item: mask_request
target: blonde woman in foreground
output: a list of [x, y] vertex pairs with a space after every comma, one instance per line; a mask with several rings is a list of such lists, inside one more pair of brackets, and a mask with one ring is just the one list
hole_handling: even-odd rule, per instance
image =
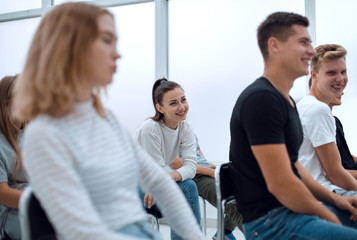
[[146, 215], [138, 195], [138, 186], [154, 195], [165, 217], [173, 228], [185, 239], [203, 239], [203, 235], [182, 193], [174, 182], [136, 143], [111, 112], [103, 108], [100, 98], [100, 89], [111, 83], [112, 77], [116, 70], [116, 60], [120, 57], [116, 49], [117, 38], [113, 15], [104, 9], [83, 3], [66, 3], [57, 6], [43, 18], [36, 32], [30, 48], [24, 70], [15, 87], [14, 107], [18, 118], [31, 121], [25, 133], [23, 159], [35, 194], [39, 199], [55, 229], [59, 239], [162, 239], [158, 232], [151, 228], [146, 219]]

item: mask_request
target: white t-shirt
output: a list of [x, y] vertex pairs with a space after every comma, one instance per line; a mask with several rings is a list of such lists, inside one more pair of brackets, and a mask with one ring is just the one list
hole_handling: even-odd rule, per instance
[[327, 104], [317, 100], [314, 96], [308, 95], [302, 99], [297, 103], [297, 107], [303, 129], [304, 139], [299, 151], [299, 160], [303, 166], [307, 169], [315, 180], [325, 187], [332, 191], [335, 189], [339, 189], [339, 187], [335, 185], [328, 179], [319, 159], [315, 148], [335, 141], [336, 129], [335, 121], [331, 111]]

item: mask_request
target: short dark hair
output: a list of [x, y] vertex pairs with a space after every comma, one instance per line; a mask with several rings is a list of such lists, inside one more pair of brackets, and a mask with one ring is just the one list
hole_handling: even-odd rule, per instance
[[307, 27], [309, 26], [309, 22], [307, 18], [301, 15], [295, 13], [281, 12], [276, 12], [271, 14], [262, 22], [258, 28], [257, 33], [258, 44], [264, 59], [267, 59], [268, 55], [268, 49], [267, 42], [270, 37], [275, 37], [281, 41], [285, 41], [296, 32], [292, 28], [293, 24], [301, 25]]

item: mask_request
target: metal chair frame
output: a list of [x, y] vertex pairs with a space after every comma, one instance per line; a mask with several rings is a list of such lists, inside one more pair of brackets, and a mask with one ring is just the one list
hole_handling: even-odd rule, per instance
[[233, 190], [231, 187], [230, 181], [229, 168], [228, 170], [229, 163], [224, 163], [219, 165], [218, 165], [215, 170], [215, 183], [217, 199], [217, 239], [220, 240], [224, 240], [224, 211], [227, 204], [231, 202], [235, 201], [235, 198]]
[[[163, 217], [160, 212], [156, 211], [157, 210], [146, 209], [147, 215], [151, 224], [154, 229], [158, 231], [160, 230], [159, 223], [159, 219], [163, 218]], [[202, 229], [203, 227], [203, 231], [205, 235], [206, 237], [207, 235], [207, 231], [206, 212], [206, 200], [200, 196], [199, 197], [202, 201], [201, 200], [203, 207], [203, 218], [201, 224]]]

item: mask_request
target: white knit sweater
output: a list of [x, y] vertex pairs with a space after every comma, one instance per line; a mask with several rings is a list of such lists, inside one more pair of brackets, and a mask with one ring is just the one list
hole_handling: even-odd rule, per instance
[[54, 226], [60, 239], [96, 239], [100, 240], [109, 239], [134, 239], [115, 233], [123, 226], [147, 219], [138, 195], [138, 185], [145, 191], [152, 193], [160, 208], [175, 232], [180, 233], [184, 239], [203, 239], [202, 233], [182, 193], [170, 178], [137, 144], [109, 111], [106, 119], [101, 118], [94, 109], [91, 101], [75, 105], [71, 114], [61, 118], [55, 118], [43, 115], [39, 116], [30, 123], [25, 132], [24, 141], [24, 164], [30, 178], [30, 182], [36, 194]]

